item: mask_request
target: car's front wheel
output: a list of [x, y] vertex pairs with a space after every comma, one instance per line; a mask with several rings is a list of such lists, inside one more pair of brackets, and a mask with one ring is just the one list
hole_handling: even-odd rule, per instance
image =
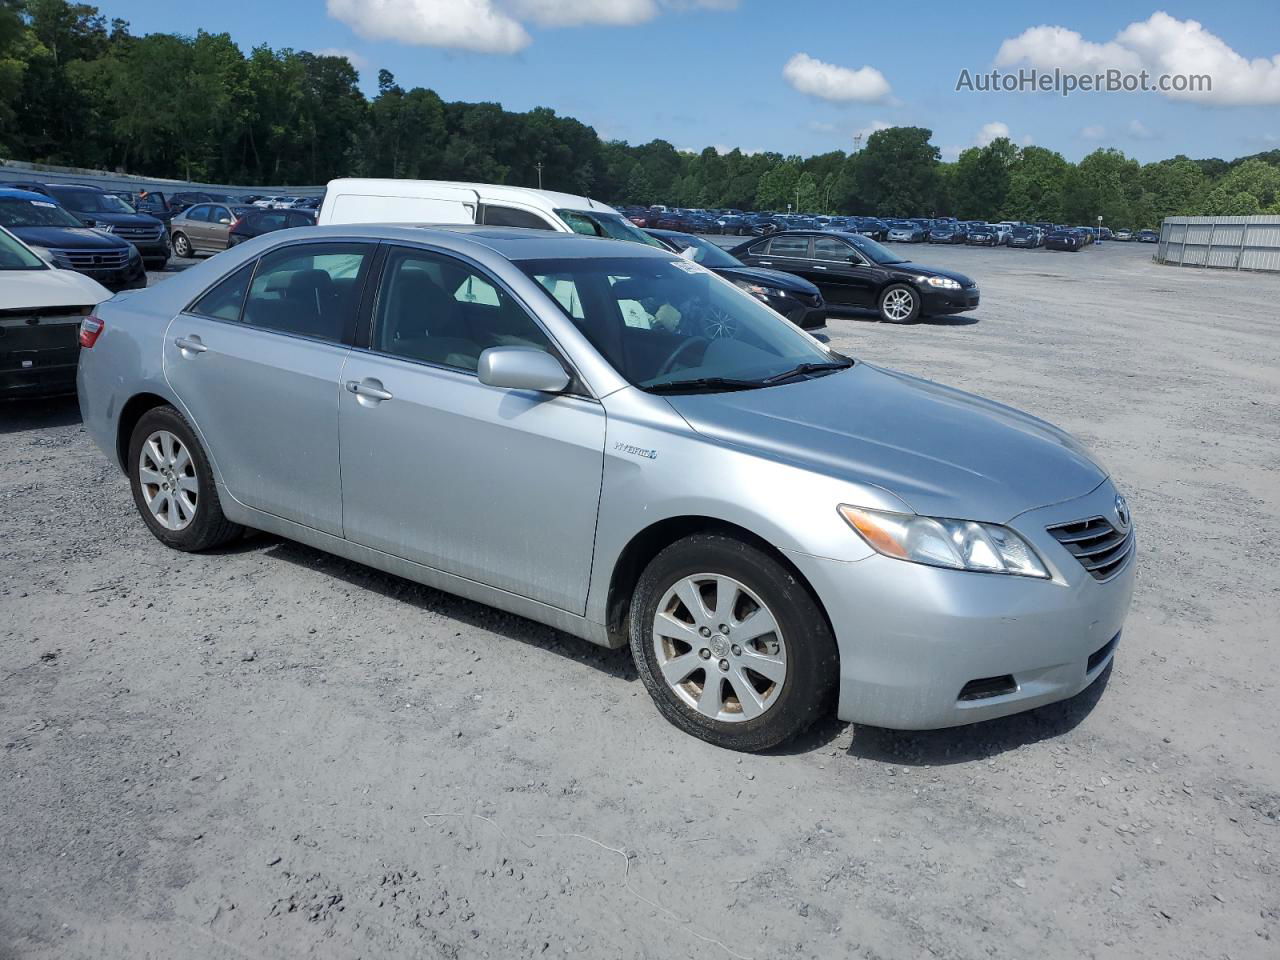
[[920, 310], [920, 295], [911, 287], [904, 284], [893, 284], [884, 289], [879, 299], [878, 308], [882, 320], [892, 323], [912, 323], [918, 318]]
[[242, 528], [228, 520], [223, 513], [208, 459], [191, 427], [174, 407], [162, 406], [146, 412], [134, 427], [129, 446], [129, 475], [136, 506], [146, 526], [163, 544], [184, 551], [198, 551], [218, 546], [240, 535]]
[[642, 573], [631, 604], [630, 643], [639, 674], [661, 713], [678, 728], [718, 746], [741, 751], [765, 750], [789, 740], [830, 710], [838, 674], [837, 647], [824, 615], [803, 583], [772, 556], [745, 541], [721, 534], [698, 534], [676, 542], [659, 553]]

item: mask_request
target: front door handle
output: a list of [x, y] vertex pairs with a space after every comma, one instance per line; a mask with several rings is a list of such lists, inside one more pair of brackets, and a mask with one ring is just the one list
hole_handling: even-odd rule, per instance
[[198, 336], [193, 336], [189, 337], [179, 337], [175, 339], [175, 344], [183, 351], [189, 353], [202, 353], [207, 351], [208, 347], [203, 344]]
[[762, 260], [757, 261], [762, 265], [771, 265], [773, 261]]
[[394, 394], [382, 388], [381, 381], [369, 378], [361, 381], [350, 380], [346, 384], [346, 389], [358, 397], [375, 403], [393, 399]]
[[814, 264], [814, 268], [818, 270], [826, 270], [829, 269], [825, 266], [818, 264]]

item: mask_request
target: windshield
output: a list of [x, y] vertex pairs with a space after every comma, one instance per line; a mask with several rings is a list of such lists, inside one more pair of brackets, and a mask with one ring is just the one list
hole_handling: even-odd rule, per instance
[[729, 268], [745, 266], [741, 262], [717, 245], [702, 238], [687, 234], [677, 234], [666, 238], [681, 252], [692, 249], [693, 253], [690, 256], [695, 262], [711, 268]]
[[876, 263], [883, 264], [889, 264], [902, 263], [906, 261], [876, 241], [860, 234], [847, 234], [846, 239], [867, 258]]
[[136, 211], [117, 196], [90, 190], [72, 190], [49, 187], [51, 194], [66, 208], [80, 212], [95, 213], [132, 214]]
[[51, 200], [29, 200], [17, 197], [0, 197], [0, 225], [7, 227], [82, 227], [81, 222]]
[[652, 246], [663, 248], [661, 243], [638, 228], [620, 214], [591, 211], [581, 211], [558, 209], [556, 213], [576, 233], [642, 243]]
[[543, 287], [560, 308], [625, 379], [644, 389], [726, 389], [769, 385], [760, 381], [783, 375], [804, 364], [847, 366], [849, 362], [821, 346], [757, 300], [704, 268], [687, 260], [640, 257], [586, 258], [519, 262], [521, 269]]
[[23, 244], [5, 230], [0, 230], [0, 270], [20, 270], [47, 269], [47, 265]]

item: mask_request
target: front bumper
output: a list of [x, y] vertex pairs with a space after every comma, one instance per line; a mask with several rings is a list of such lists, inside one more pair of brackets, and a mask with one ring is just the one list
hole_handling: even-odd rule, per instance
[[[838, 717], [842, 720], [895, 729], [933, 729], [959, 725], [1012, 714], [1074, 696], [1092, 683], [1111, 661], [1132, 599], [1136, 563], [1133, 551], [1113, 578], [1099, 583], [1045, 529], [1052, 524], [1110, 514], [1116, 494], [1109, 480], [1084, 498], [1025, 513], [1009, 524], [1033, 544], [1053, 575], [1049, 580], [938, 569], [876, 555], [857, 562], [833, 561], [787, 551], [787, 556], [808, 579], [824, 605], [835, 631], [840, 657]], [[994, 694], [962, 700], [961, 692], [997, 678], [1011, 678], [1009, 685], [989, 685]]]
[[922, 315], [939, 315], [959, 313], [977, 308], [980, 302], [980, 292], [977, 285], [956, 290], [947, 290], [939, 288], [928, 287], [922, 288]]
[[125, 290], [138, 289], [146, 287], [147, 281], [145, 264], [141, 257], [128, 263], [125, 267], [114, 270], [104, 270], [80, 267], [77, 271], [96, 280], [105, 287], [114, 292]]
[[763, 297], [759, 299], [801, 329], [813, 329], [825, 326], [828, 316], [827, 309], [824, 301], [819, 296], [811, 303], [796, 296], [783, 297]]

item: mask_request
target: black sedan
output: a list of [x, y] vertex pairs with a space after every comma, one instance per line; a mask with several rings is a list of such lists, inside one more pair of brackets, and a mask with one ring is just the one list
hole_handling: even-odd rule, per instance
[[228, 246], [234, 246], [260, 235], [278, 230], [299, 227], [315, 226], [316, 218], [312, 212], [301, 208], [295, 209], [268, 209], [250, 208], [231, 224], [228, 234]]
[[970, 225], [966, 235], [966, 243], [972, 245], [984, 245], [993, 247], [1000, 244], [1000, 236], [994, 228], [986, 225]]
[[966, 239], [966, 229], [963, 225], [952, 222], [934, 224], [928, 231], [927, 239], [929, 243], [950, 244], [964, 244]]
[[1014, 226], [1010, 231], [1007, 245], [1011, 247], [1034, 248], [1042, 243], [1043, 235], [1039, 229], [1033, 226], [1026, 225]]
[[1137, 242], [1154, 243], [1159, 243], [1159, 235], [1156, 231], [1149, 229], [1142, 229], [1136, 235]]
[[910, 262], [867, 236], [847, 232], [789, 231], [766, 238], [748, 241], [729, 251], [746, 265], [767, 267], [792, 273], [810, 280], [820, 289], [829, 306], [873, 308], [886, 322], [909, 323], [922, 316], [952, 314], [974, 309], [979, 305], [979, 290], [975, 282], [962, 274]]
[[1078, 232], [1072, 229], [1059, 229], [1051, 232], [1045, 242], [1046, 249], [1073, 252], [1078, 252], [1084, 245], [1084, 241]]
[[697, 263], [734, 283], [801, 328], [810, 329], [825, 325], [827, 313], [824, 300], [817, 286], [806, 280], [785, 271], [749, 267], [714, 243], [690, 234], [658, 229], [645, 230], [675, 252], [684, 254]]

